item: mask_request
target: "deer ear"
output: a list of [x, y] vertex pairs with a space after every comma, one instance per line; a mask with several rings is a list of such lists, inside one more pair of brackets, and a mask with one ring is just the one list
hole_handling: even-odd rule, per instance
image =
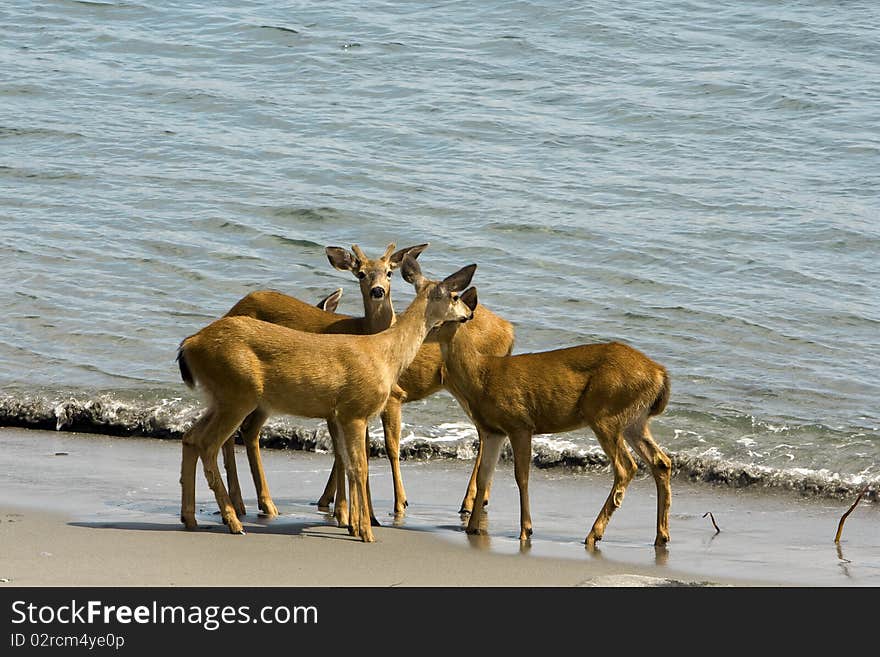
[[408, 247], [397, 251], [390, 258], [389, 263], [392, 269], [399, 268], [404, 257], [407, 253], [416, 259], [430, 244], [426, 243], [420, 245]]
[[475, 263], [462, 268], [458, 271], [444, 279], [441, 284], [447, 289], [454, 292], [458, 292], [468, 287], [477, 267]]
[[325, 248], [325, 252], [331, 265], [337, 270], [346, 271], [356, 271], [358, 267], [358, 263], [355, 257], [347, 250], [343, 248], [334, 246], [329, 246]]
[[422, 274], [421, 269], [415, 258], [408, 253], [404, 255], [401, 265], [401, 272], [404, 279], [415, 287], [417, 291], [425, 284], [426, 280]]
[[475, 311], [478, 304], [477, 290], [476, 287], [470, 287], [461, 294], [460, 299], [472, 312]]
[[338, 307], [338, 304], [343, 292], [343, 288], [339, 288], [317, 303], [317, 307], [328, 312], [334, 313]]

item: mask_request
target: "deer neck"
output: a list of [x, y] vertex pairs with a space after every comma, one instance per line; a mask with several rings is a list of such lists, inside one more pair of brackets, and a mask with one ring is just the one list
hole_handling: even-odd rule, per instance
[[402, 373], [412, 363], [419, 351], [425, 338], [431, 327], [427, 325], [426, 311], [427, 307], [427, 298], [422, 295], [417, 295], [405, 312], [397, 317], [394, 324], [381, 333], [381, 338], [389, 367], [389, 373], [393, 379], [391, 383], [395, 383]]
[[370, 301], [367, 294], [363, 294], [364, 308], [365, 312], [364, 321], [365, 334], [373, 334], [381, 332], [392, 326], [396, 322], [396, 317], [391, 298], [390, 293], [384, 297], [381, 303], [377, 304]]
[[440, 340], [440, 347], [446, 378], [445, 384], [457, 398], [466, 400], [478, 398], [486, 376], [487, 363], [486, 358], [478, 349], [474, 340], [467, 335], [467, 330], [464, 325], [458, 325], [451, 328], [450, 332], [443, 334]]

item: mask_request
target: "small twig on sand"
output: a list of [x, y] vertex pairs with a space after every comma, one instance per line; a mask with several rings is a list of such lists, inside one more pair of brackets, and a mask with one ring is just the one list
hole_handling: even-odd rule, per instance
[[705, 518], [708, 514], [714, 527], [716, 531], [716, 534], [722, 532], [715, 521], [714, 516], [711, 512], [707, 512], [701, 517]]
[[859, 503], [862, 497], [869, 487], [869, 485], [865, 485], [850, 508], [842, 516], [839, 522], [837, 532], [834, 541], [835, 543], [839, 543], [844, 523], [847, 517], [849, 516]]

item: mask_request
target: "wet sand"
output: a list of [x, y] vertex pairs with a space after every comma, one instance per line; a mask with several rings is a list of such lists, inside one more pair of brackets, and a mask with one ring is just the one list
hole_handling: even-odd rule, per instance
[[[281, 516], [271, 520], [259, 517], [243, 449], [237, 455], [248, 514], [243, 521], [248, 535], [231, 536], [219, 521], [213, 496], [200, 470], [197, 479], [198, 531], [185, 531], [178, 521], [180, 442], [0, 428], [0, 586], [485, 586], [649, 586], [668, 585], [719, 586], [880, 586], [880, 509], [863, 503], [847, 519], [840, 545], [833, 542], [839, 520], [852, 502], [803, 499], [790, 492], [734, 491], [674, 479], [670, 545], [664, 549], [653, 548], [656, 497], [652, 480], [641, 475], [630, 487], [623, 505], [613, 518], [597, 553], [586, 551], [582, 542], [611, 485], [611, 474], [532, 469], [530, 488], [535, 535], [525, 546], [518, 541], [518, 499], [510, 463], [499, 463], [488, 514], [488, 536], [466, 536], [458, 509], [472, 464], [447, 460], [402, 462], [409, 504], [405, 519], [393, 520], [390, 469], [384, 459], [370, 460], [374, 505], [381, 523], [374, 544], [361, 544], [312, 503], [322, 491], [331, 462], [330, 455], [278, 450], [263, 450], [268, 480]], [[717, 532], [706, 512], [711, 512], [721, 531]]]

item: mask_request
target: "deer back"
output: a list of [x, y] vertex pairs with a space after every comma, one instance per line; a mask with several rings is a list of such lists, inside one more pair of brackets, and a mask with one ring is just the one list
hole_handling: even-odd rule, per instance
[[181, 342], [180, 357], [193, 378], [215, 404], [252, 408], [260, 407], [269, 412], [317, 418], [329, 418], [343, 402], [350, 412], [371, 416], [382, 408], [395, 378], [388, 373], [385, 348], [375, 343], [378, 336], [309, 333], [246, 316], [233, 316], [220, 318]]
[[274, 290], [259, 290], [248, 294], [240, 300], [226, 313], [225, 317], [238, 316], [245, 316], [294, 329], [311, 333], [333, 333], [360, 334], [364, 333], [364, 322], [362, 318], [326, 311], [293, 297]]
[[460, 329], [453, 332], [447, 353], [448, 387], [473, 419], [489, 430], [503, 434], [526, 429], [532, 433], [557, 433], [599, 423], [616, 422], [625, 424], [641, 413], [658, 414], [668, 400], [669, 384], [666, 369], [632, 347], [616, 342], [584, 345], [547, 351], [504, 356], [489, 356], [479, 353]]

